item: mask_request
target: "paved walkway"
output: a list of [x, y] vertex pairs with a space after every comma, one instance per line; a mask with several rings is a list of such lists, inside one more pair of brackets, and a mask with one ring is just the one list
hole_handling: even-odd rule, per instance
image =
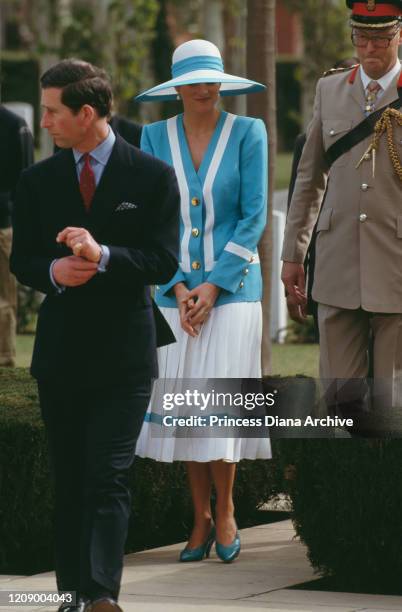
[[[129, 555], [125, 558], [125, 568], [120, 602], [125, 612], [207, 612], [241, 611], [302, 612], [388, 612], [402, 609], [402, 597], [364, 595], [356, 594], [289, 590], [290, 586], [316, 578], [306, 557], [306, 550], [294, 536], [294, 531], [290, 520], [241, 530], [242, 550], [240, 558], [232, 564], [226, 565], [219, 561], [214, 552], [209, 560], [191, 564], [178, 564], [177, 559], [182, 545], [175, 545]], [[48, 573], [26, 578], [0, 577], [0, 589], [39, 590], [55, 590], [54, 574]], [[15, 607], [7, 607], [10, 612], [18, 610], [24, 611], [49, 612], [56, 609], [49, 607]]]

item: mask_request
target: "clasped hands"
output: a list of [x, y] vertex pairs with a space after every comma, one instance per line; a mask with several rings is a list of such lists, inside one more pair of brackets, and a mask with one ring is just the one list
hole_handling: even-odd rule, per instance
[[52, 270], [54, 279], [58, 284], [63, 286], [74, 287], [82, 285], [88, 282], [98, 272], [98, 266], [102, 253], [101, 247], [87, 230], [83, 228], [71, 227], [67, 227], [57, 234], [56, 242], [65, 244], [72, 249], [74, 255], [64, 257], [57, 260], [54, 265]]
[[221, 289], [212, 283], [205, 282], [190, 291], [184, 283], [178, 283], [174, 286], [174, 290], [178, 306], [181, 326], [184, 331], [192, 337], [197, 337], [200, 332], [202, 324], [206, 321], [210, 311], [213, 307]]
[[300, 323], [305, 323], [307, 316], [307, 299], [305, 289], [305, 274], [303, 265], [298, 263], [285, 261], [283, 264], [281, 278], [286, 290], [287, 307], [291, 319]]

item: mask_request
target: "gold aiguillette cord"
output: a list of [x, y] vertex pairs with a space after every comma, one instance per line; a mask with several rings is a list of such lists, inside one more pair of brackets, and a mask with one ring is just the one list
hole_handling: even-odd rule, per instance
[[358, 169], [363, 162], [369, 160], [371, 154], [372, 164], [372, 172], [373, 178], [375, 177], [376, 165], [376, 154], [378, 150], [380, 138], [385, 132], [387, 135], [387, 141], [390, 158], [395, 171], [395, 172], [402, 182], [402, 167], [397, 149], [394, 142], [393, 133], [394, 128], [392, 122], [392, 118], [397, 125], [402, 126], [402, 112], [392, 108], [387, 108], [377, 122], [374, 129], [374, 136], [371, 143], [357, 164], [355, 169]]

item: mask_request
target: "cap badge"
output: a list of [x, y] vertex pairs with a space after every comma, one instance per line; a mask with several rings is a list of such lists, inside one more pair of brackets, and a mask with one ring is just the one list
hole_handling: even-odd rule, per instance
[[375, 11], [376, 9], [376, 0], [367, 0], [367, 10], [370, 11]]

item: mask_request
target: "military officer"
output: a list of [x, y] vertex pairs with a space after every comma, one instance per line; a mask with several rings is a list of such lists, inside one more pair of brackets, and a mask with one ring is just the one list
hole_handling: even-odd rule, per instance
[[374, 376], [378, 379], [391, 379], [402, 366], [402, 167], [399, 159], [402, 152], [402, 81], [398, 50], [401, 44], [402, 0], [370, 0], [362, 1], [346, 0], [351, 11], [351, 35], [360, 64], [352, 69], [334, 71], [318, 81], [313, 118], [307, 130], [307, 139], [299, 165], [295, 188], [287, 220], [282, 256], [283, 262], [282, 277], [290, 303], [298, 306], [301, 316], [305, 313], [306, 301], [303, 263], [317, 217], [316, 265], [312, 297], [317, 301], [320, 337], [320, 372], [323, 379], [364, 379], [368, 373], [367, 348], [371, 329], [374, 337]]

